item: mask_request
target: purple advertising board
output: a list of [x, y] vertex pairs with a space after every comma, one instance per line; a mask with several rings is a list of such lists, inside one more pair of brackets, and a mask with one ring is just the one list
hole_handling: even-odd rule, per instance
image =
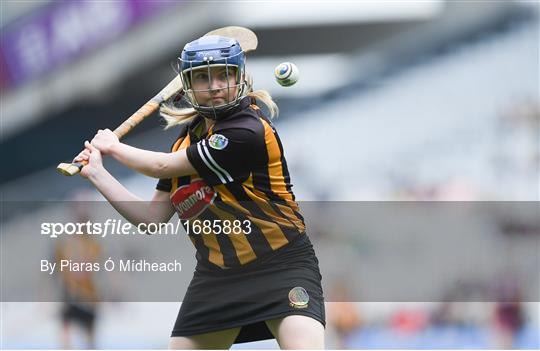
[[2, 86], [16, 86], [36, 78], [61, 66], [71, 62], [77, 58], [113, 41], [117, 38], [162, 10], [180, 4], [180, 2], [171, 0], [129, 0], [99, 1], [62, 1], [54, 2], [2, 28], [0, 62], [2, 69]]

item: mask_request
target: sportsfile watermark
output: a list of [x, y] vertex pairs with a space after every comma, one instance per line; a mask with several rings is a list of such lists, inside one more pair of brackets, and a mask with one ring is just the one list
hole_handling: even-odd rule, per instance
[[76, 223], [74, 222], [47, 222], [41, 223], [41, 235], [45, 235], [51, 238], [56, 238], [67, 235], [85, 235], [83, 234], [95, 235], [103, 238], [109, 235], [164, 235], [193, 234], [198, 235], [203, 234], [222, 234], [229, 235], [250, 234], [252, 230], [252, 221], [246, 220], [179, 220], [175, 223], [171, 222], [167, 223], [140, 223], [136, 225], [121, 219], [108, 219], [103, 222], [88, 221]]
[[[508, 291], [515, 290], [524, 302], [537, 302], [539, 297], [540, 237], [539, 202], [373, 202], [300, 202], [298, 213], [305, 219], [307, 240], [294, 240], [294, 231], [286, 230], [297, 222], [282, 221], [275, 223], [271, 235], [261, 221], [240, 211], [228, 222], [216, 212], [206, 211], [200, 220], [181, 220], [174, 216], [168, 223], [148, 223], [136, 225], [119, 216], [110, 204], [102, 202], [65, 202], [53, 203], [9, 202], [4, 204], [3, 213], [0, 274], [2, 278], [1, 295], [3, 301], [63, 301], [61, 281], [66, 278], [95, 280], [100, 294], [94, 298], [103, 301], [178, 301], [187, 289], [196, 269], [215, 269], [208, 261], [232, 266], [238, 262], [246, 264], [248, 275], [267, 266], [288, 272], [309, 262], [318, 262], [326, 301], [411, 302], [471, 301], [476, 302], [505, 300]], [[285, 211], [280, 203], [261, 209], [250, 203], [234, 204], [252, 210], [260, 217]], [[291, 238], [292, 246], [277, 247], [275, 239]], [[127, 203], [123, 205], [147, 211], [148, 203]], [[224, 274], [236, 274], [236, 269], [215, 270]], [[263, 256], [271, 247], [276, 247], [275, 255]], [[317, 260], [311, 259], [310, 241]], [[291, 288], [302, 285], [291, 280]], [[223, 300], [237, 296], [219, 296]], [[252, 261], [244, 260], [247, 252]], [[235, 235], [241, 232], [251, 235]]]

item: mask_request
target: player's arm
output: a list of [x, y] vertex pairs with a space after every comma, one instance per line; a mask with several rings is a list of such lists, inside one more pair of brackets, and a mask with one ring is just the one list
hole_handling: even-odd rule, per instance
[[196, 171], [188, 160], [185, 150], [180, 150], [173, 153], [167, 153], [144, 150], [140, 149], [121, 143], [113, 132], [107, 129], [98, 131], [91, 144], [104, 154], [110, 155], [118, 161], [128, 167], [142, 174], [155, 178], [169, 178], [175, 176], [180, 176], [194, 174]]
[[109, 154], [118, 161], [128, 167], [142, 174], [155, 178], [168, 178], [195, 174], [196, 171], [187, 158], [185, 149], [180, 150], [172, 153], [155, 152], [136, 148], [122, 143], [118, 143], [110, 150]]
[[168, 222], [174, 213], [174, 209], [171, 205], [168, 192], [156, 190], [151, 201], [144, 201], [132, 193], [127, 189], [114, 177], [104, 168], [102, 164], [101, 153], [89, 143], [85, 142], [86, 149], [77, 156], [73, 161], [78, 162], [84, 160], [88, 161], [88, 165], [83, 168], [81, 172], [82, 176], [87, 178], [96, 188], [111, 204], [122, 216], [135, 225], [142, 223], [164, 223]]
[[156, 190], [151, 201], [144, 201], [132, 193], [116, 180], [104, 167], [101, 172], [89, 178], [94, 185], [119, 213], [131, 223], [135, 225], [154, 223], [167, 223], [174, 213], [174, 209], [170, 203], [169, 194], [160, 190]]

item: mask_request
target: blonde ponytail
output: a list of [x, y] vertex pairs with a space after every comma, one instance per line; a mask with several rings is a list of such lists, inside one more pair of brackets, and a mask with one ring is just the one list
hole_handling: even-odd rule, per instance
[[197, 111], [193, 108], [176, 108], [171, 104], [167, 103], [161, 105], [159, 112], [161, 116], [165, 119], [166, 123], [165, 130], [172, 128], [174, 126], [182, 124], [191, 122], [197, 115]]

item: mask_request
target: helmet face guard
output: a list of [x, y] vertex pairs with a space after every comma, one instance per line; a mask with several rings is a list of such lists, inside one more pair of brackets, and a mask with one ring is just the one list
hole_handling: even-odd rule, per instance
[[[234, 39], [218, 36], [206, 36], [189, 43], [185, 46], [179, 59], [179, 73], [184, 89], [186, 98], [193, 108], [204, 117], [216, 120], [223, 118], [227, 113], [239, 105], [240, 100], [248, 93], [248, 86], [245, 73], [245, 55], [238, 42]], [[216, 105], [211, 101], [211, 106], [204, 106], [199, 103], [196, 98], [195, 93], [217, 91], [212, 88], [213, 79], [211, 73], [212, 67], [225, 67], [227, 86], [219, 89], [226, 91], [227, 99], [224, 104]], [[195, 72], [199, 72], [203, 70], [207, 73], [208, 81], [207, 89], [193, 90], [193, 76]], [[233, 73], [236, 79], [236, 84], [229, 86], [230, 78]], [[233, 97], [230, 93], [237, 88]]]

